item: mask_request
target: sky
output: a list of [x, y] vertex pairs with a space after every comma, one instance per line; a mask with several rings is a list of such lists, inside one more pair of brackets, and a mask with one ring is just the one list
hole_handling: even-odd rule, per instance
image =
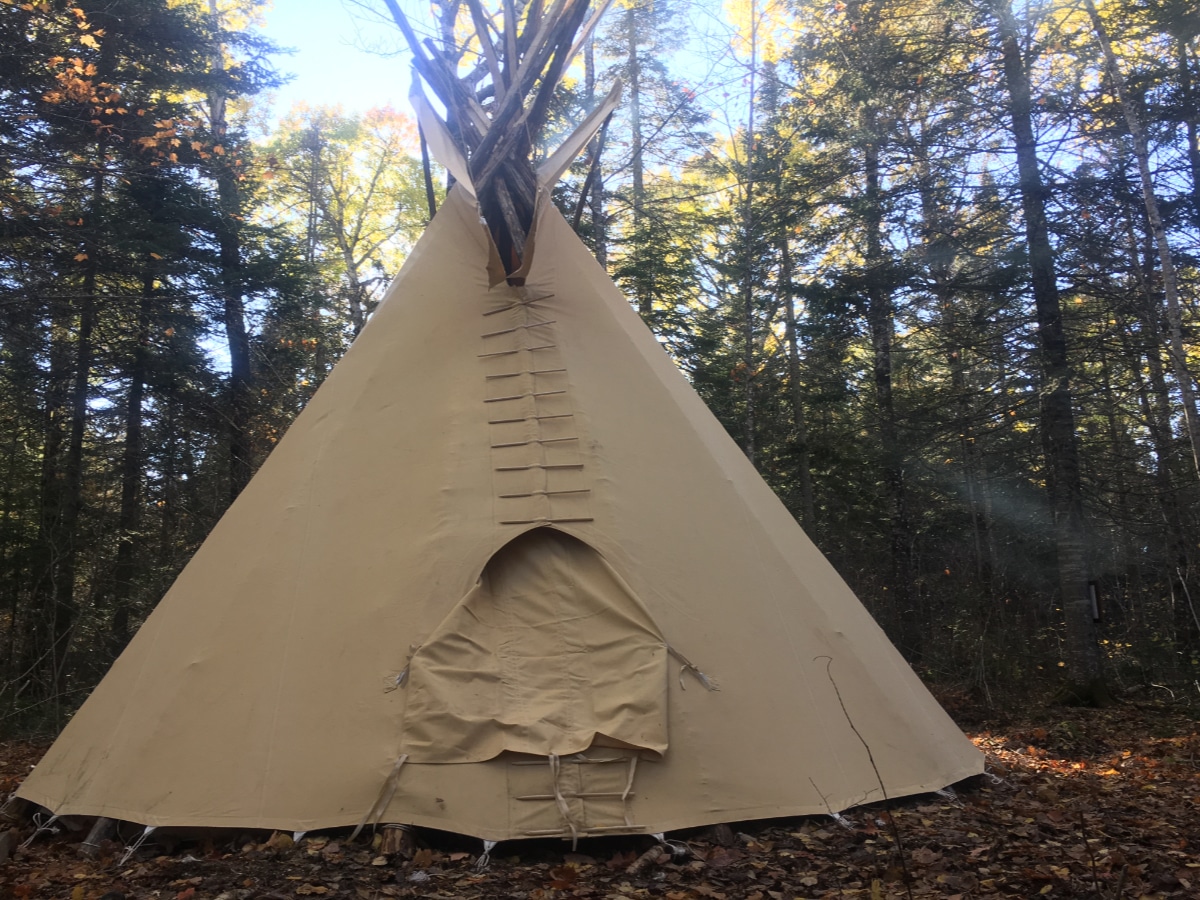
[[294, 49], [294, 54], [275, 56], [275, 64], [279, 72], [294, 75], [290, 83], [274, 92], [274, 116], [282, 116], [297, 101], [326, 106], [340, 104], [349, 112], [389, 105], [402, 110], [408, 110], [408, 64], [403, 56], [386, 57], [371, 53], [370, 49], [397, 48], [399, 33], [395, 28], [340, 0], [274, 0], [273, 7], [266, 15], [265, 36], [281, 47]]
[[[397, 53], [403, 42], [398, 29], [385, 15], [383, 0], [275, 0], [266, 15], [263, 34], [281, 48], [291, 48], [292, 54], [277, 54], [273, 58], [277, 71], [292, 76], [289, 83], [273, 92], [269, 121], [284, 117], [294, 103], [302, 101], [314, 106], [341, 105], [347, 114], [390, 105], [396, 110], [412, 114], [408, 96], [410, 69], [407, 53]], [[744, 67], [728, 58], [715, 64], [710, 61], [721, 56], [705, 50], [705, 46], [728, 46], [728, 24], [722, 19], [720, 2], [714, 2], [711, 8], [693, 6], [687, 11], [689, 40], [673, 54], [669, 64], [675, 74], [699, 89], [710, 109], [724, 104], [739, 114], [745, 106], [729, 98], [745, 90]], [[418, 31], [428, 26], [429, 12], [423, 0], [399, 0]], [[717, 119], [708, 128], [716, 132], [731, 132], [736, 124]]]

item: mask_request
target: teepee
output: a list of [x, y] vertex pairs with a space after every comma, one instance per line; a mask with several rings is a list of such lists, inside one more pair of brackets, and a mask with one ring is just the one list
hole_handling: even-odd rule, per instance
[[151, 826], [236, 826], [302, 831], [380, 821], [428, 826], [493, 839], [665, 831], [715, 822], [831, 812], [880, 799], [938, 789], [982, 770], [982, 760], [718, 423], [546, 196], [617, 100], [614, 94], [536, 171], [528, 161], [529, 134], [545, 117], [549, 93], [576, 47], [588, 0], [556, 0], [544, 14], [535, 2], [519, 22], [511, 2], [499, 27], [471, 0], [485, 87], [458, 79], [447, 54], [428, 52], [389, 0], [413, 47], [419, 71], [447, 109], [448, 124], [417, 102], [430, 143], [457, 181], [371, 321], [18, 793], [59, 814], [111, 817]]

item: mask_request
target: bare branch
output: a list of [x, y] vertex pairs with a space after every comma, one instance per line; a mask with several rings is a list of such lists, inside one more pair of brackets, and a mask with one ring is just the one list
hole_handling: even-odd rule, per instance
[[506, 87], [500, 67], [500, 62], [489, 33], [489, 24], [479, 0], [467, 0], [483, 55], [491, 74], [497, 103], [502, 102]]

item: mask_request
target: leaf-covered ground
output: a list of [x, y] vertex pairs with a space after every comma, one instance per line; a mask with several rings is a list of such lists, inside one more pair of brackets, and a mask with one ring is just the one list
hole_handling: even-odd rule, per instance
[[[638, 898], [886, 898], [1057, 897], [1200, 898], [1200, 738], [1194, 718], [1164, 708], [1126, 707], [1106, 711], [1049, 710], [1018, 725], [978, 730], [971, 736], [987, 754], [991, 776], [960, 785], [955, 797], [928, 795], [847, 813], [844, 824], [827, 817], [747, 823], [677, 835], [691, 855], [673, 860], [645, 837], [583, 841], [575, 853], [559, 842], [512, 842], [498, 846], [488, 867], [477, 869], [478, 842], [451, 835], [422, 833], [411, 856], [382, 856], [365, 838], [351, 845], [345, 832], [309, 835], [296, 846], [288, 835], [222, 833], [196, 840], [172, 835], [145, 846], [123, 866], [121, 841], [107, 842], [94, 861], [78, 855], [84, 832], [44, 834], [0, 867], [0, 898], [219, 900], [291, 900], [295, 898], [513, 898], [519, 900]], [[42, 744], [0, 742], [0, 790], [11, 791], [38, 758]], [[14, 843], [28, 839], [34, 826], [25, 823], [7, 838]]]

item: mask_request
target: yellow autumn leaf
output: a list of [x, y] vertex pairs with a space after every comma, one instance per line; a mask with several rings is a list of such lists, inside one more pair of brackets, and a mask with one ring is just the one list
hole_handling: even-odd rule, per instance
[[84, 34], [79, 39], [80, 43], [93, 49], [98, 49], [99, 45], [98, 41], [91, 34]]

